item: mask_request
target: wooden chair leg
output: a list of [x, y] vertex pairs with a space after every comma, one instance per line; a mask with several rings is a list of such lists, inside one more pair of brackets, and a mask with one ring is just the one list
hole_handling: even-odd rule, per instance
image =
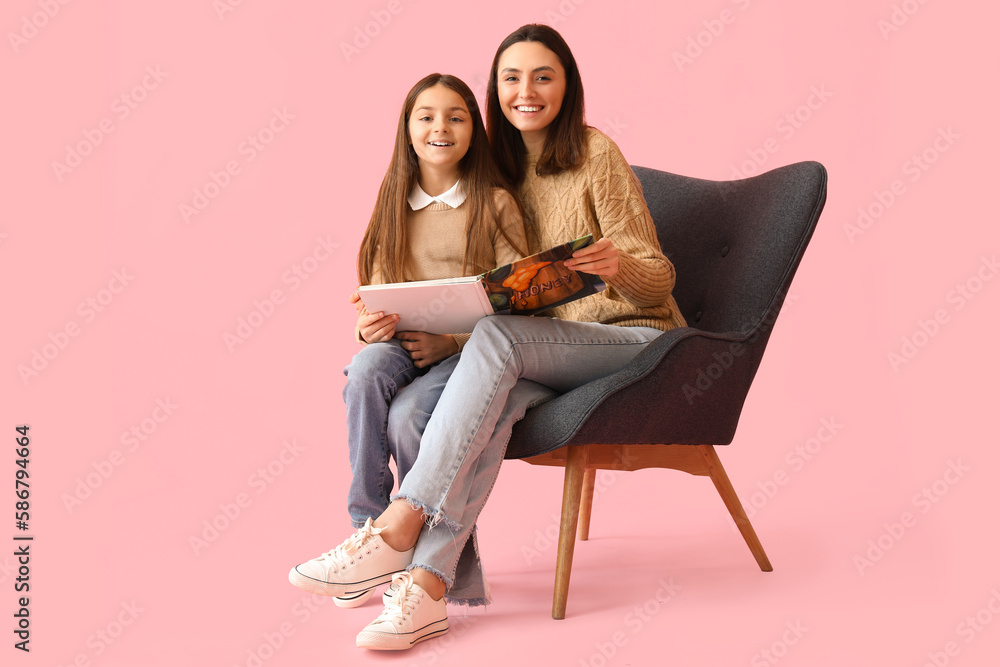
[[553, 599], [552, 618], [559, 620], [565, 617], [569, 583], [578, 524], [582, 489], [587, 459], [587, 446], [573, 446], [568, 448], [564, 480], [564, 485], [554, 593]]
[[715, 486], [762, 571], [769, 572], [773, 569], [755, 532], [719, 459], [714, 446], [702, 444], [699, 448], [704, 458], [709, 474]]
[[582, 541], [588, 540], [596, 476], [597, 470], [593, 468], [588, 468], [585, 472], [581, 496], [577, 538]]

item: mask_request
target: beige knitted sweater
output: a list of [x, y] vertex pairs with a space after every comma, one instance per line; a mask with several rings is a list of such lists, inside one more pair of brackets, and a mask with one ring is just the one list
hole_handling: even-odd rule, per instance
[[587, 128], [587, 157], [583, 167], [557, 175], [538, 176], [534, 171], [538, 156], [529, 156], [525, 179], [519, 188], [528, 236], [529, 252], [534, 253], [591, 233], [596, 240], [608, 236], [619, 252], [619, 272], [606, 280], [607, 289], [600, 293], [557, 307], [548, 313], [561, 319], [629, 326], [644, 326], [665, 330], [686, 325], [672, 294], [675, 278], [674, 267], [661, 251], [654, 226], [642, 195], [641, 185], [615, 143], [599, 130]]

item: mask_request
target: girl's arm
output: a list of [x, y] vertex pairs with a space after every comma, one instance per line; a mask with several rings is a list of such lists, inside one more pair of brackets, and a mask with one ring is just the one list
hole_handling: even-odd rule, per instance
[[[502, 266], [522, 258], [527, 248], [524, 225], [520, 210], [512, 195], [499, 187], [495, 192], [496, 198], [495, 202], [498, 214], [497, 226], [491, 234], [493, 242], [495, 266]], [[402, 346], [410, 352], [415, 364], [419, 368], [434, 363], [459, 352], [470, 337], [470, 333], [459, 333], [447, 335], [437, 335], [420, 332], [400, 332], [395, 336], [403, 341]]]
[[608, 287], [630, 303], [640, 307], [660, 306], [667, 301], [674, 287], [675, 279], [674, 267], [661, 251], [654, 224], [646, 206], [640, 183], [616, 145], [602, 133], [591, 129], [587, 167], [589, 171], [591, 195], [600, 231], [607, 243], [597, 243], [578, 252], [575, 256], [601, 255], [602, 267], [598, 272], [605, 280]]
[[[353, 304], [357, 312], [357, 321], [355, 329], [355, 339], [362, 345], [378, 342], [383, 342], [392, 338], [395, 333], [395, 326], [399, 319], [398, 314], [369, 313], [360, 298], [359, 292], [355, 291], [349, 297], [349, 302]], [[382, 284], [382, 278], [378, 263], [373, 261], [370, 284]]]
[[[519, 208], [509, 193], [499, 188], [496, 192], [496, 204], [498, 215], [498, 228], [492, 235], [493, 240], [495, 265], [501, 266], [522, 258], [527, 245], [524, 226]], [[424, 332], [395, 332], [394, 337], [401, 340], [401, 346], [410, 353], [416, 367], [421, 368], [433, 364], [459, 352], [471, 334], [464, 333], [437, 335]]]
[[[460, 346], [456, 340], [457, 335], [442, 334], [442, 335], [423, 332], [398, 332], [394, 337], [401, 340], [401, 347], [410, 353], [411, 358], [417, 368], [422, 368], [442, 360], [459, 352]], [[465, 334], [466, 340], [469, 335]]]
[[[399, 339], [401, 347], [409, 353], [415, 367], [422, 368], [442, 360], [458, 352], [461, 346], [458, 340], [459, 335], [463, 337], [462, 343], [468, 338], [468, 334], [432, 334], [424, 332], [397, 332], [395, 328], [399, 318], [397, 314], [384, 315], [384, 313], [379, 313], [383, 318], [366, 321], [374, 335], [380, 336], [376, 341], [365, 336], [367, 342], [380, 342], [394, 338]], [[373, 268], [373, 283], [383, 283], [377, 264]], [[362, 316], [359, 309], [358, 335], [361, 336]]]

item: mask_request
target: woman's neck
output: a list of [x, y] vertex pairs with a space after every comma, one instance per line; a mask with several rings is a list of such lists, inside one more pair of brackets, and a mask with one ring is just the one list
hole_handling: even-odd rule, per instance
[[427, 194], [432, 197], [440, 195], [446, 192], [460, 180], [460, 173], [457, 168], [447, 169], [435, 169], [424, 166], [420, 170], [418, 178], [418, 182], [422, 190]]
[[544, 146], [547, 133], [547, 128], [528, 132], [523, 131], [520, 133], [528, 155], [536, 156], [540, 155]]

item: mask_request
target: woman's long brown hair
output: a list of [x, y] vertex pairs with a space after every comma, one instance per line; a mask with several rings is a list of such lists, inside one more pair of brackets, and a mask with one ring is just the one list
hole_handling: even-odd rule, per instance
[[500, 223], [495, 188], [502, 188], [510, 194], [508, 205], [520, 207], [517, 197], [494, 163], [478, 103], [470, 88], [459, 78], [434, 72], [416, 83], [407, 95], [400, 113], [392, 159], [380, 188], [377, 200], [360, 249], [357, 264], [359, 285], [371, 284], [374, 265], [380, 267], [382, 283], [406, 281], [405, 270], [408, 251], [407, 236], [408, 196], [419, 178], [419, 163], [410, 142], [408, 124], [416, 99], [421, 92], [435, 85], [442, 85], [460, 94], [469, 111], [473, 128], [469, 149], [458, 165], [467, 200], [461, 205], [467, 209], [467, 242], [463, 265], [464, 272], [471, 275], [494, 268], [494, 238], [505, 241], [523, 255], [527, 251], [513, 242]]

